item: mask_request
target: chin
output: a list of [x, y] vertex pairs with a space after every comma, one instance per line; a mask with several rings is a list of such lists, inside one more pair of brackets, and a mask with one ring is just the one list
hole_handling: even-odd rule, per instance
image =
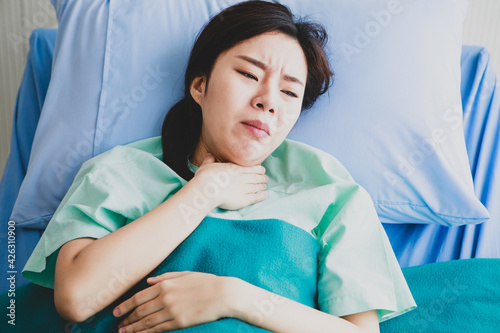
[[269, 156], [272, 151], [270, 151], [270, 147], [268, 145], [255, 142], [246, 142], [242, 145], [234, 146], [233, 145], [231, 154], [226, 157], [229, 157], [228, 161], [230, 161], [241, 166], [252, 166], [260, 164]]
[[231, 161], [231, 162], [238, 165], [243, 167], [247, 167], [256, 165], [261, 164], [264, 159], [251, 159], [253, 160], [246, 158], [236, 158], [232, 160]]
[[240, 154], [235, 154], [231, 161], [232, 162], [238, 165], [247, 167], [248, 166], [252, 166], [261, 164], [265, 159], [268, 156], [262, 156], [261, 154], [257, 155], [259, 156], [250, 154], [238, 153]]

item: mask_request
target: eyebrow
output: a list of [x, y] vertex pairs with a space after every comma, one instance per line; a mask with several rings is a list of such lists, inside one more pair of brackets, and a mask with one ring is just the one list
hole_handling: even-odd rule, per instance
[[[239, 58], [248, 62], [265, 71], [269, 70], [270, 66], [267, 65], [260, 61], [250, 57], [244, 55], [240, 55], [236, 57]], [[284, 75], [285, 80], [292, 82], [294, 82], [300, 84], [304, 87], [304, 85], [300, 80], [293, 76], [288, 75]]]

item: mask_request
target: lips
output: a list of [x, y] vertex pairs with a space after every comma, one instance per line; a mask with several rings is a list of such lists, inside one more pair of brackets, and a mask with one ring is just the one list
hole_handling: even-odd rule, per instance
[[264, 123], [259, 120], [247, 120], [242, 122], [243, 124], [251, 126], [256, 128], [268, 134], [266, 135], [270, 135], [269, 128], [269, 126], [265, 123]]

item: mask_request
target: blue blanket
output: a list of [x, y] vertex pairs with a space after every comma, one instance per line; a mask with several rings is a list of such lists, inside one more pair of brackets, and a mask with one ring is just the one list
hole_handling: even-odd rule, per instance
[[[315, 238], [303, 230], [283, 221], [275, 219], [251, 220], [230, 220], [211, 217], [206, 217], [197, 229], [166, 258], [149, 276], [155, 276], [166, 272], [187, 270], [211, 273], [222, 276], [235, 276], [252, 284], [317, 309], [317, 257], [319, 248]], [[148, 286], [145, 278], [118, 300], [85, 322], [75, 325], [72, 332], [118, 332], [118, 324], [125, 316], [116, 319], [112, 314], [113, 309], [122, 302]], [[233, 318], [225, 318], [220, 320], [176, 331], [177, 332], [267, 332], [267, 331]]]

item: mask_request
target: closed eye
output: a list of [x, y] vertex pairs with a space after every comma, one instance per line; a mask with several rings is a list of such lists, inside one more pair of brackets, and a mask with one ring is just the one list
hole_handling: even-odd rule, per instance
[[[243, 71], [237, 70], [236, 70], [237, 72], [246, 77], [253, 80], [258, 81], [257, 77], [249, 73]], [[298, 98], [298, 95], [290, 91], [285, 91], [283, 90], [282, 92], [289, 96], [294, 98]]]
[[296, 98], [298, 97], [295, 93], [288, 91], [281, 91], [284, 93], [292, 97]]
[[258, 81], [258, 79], [253, 75], [252, 74], [237, 70], [237, 72], [241, 74], [246, 77], [247, 77], [256, 81]]

